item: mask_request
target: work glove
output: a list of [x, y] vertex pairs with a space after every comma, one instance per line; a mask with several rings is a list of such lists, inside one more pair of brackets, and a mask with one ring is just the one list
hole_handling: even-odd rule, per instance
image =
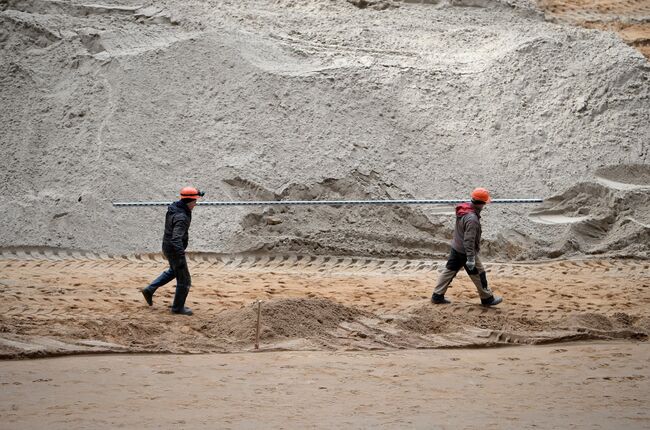
[[473, 271], [476, 267], [475, 257], [471, 257], [467, 259], [466, 266], [470, 271]]

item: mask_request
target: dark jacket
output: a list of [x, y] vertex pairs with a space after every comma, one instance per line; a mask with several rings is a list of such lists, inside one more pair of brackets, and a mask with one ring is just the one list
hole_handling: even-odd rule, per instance
[[180, 258], [185, 256], [185, 249], [187, 248], [189, 236], [188, 232], [191, 221], [191, 211], [184, 202], [179, 200], [168, 206], [168, 210], [166, 215], [165, 228], [162, 244], [163, 252], [167, 255], [174, 257]]
[[456, 224], [451, 246], [456, 251], [467, 255], [467, 258], [472, 258], [479, 252], [482, 229], [481, 228], [479, 211], [470, 203], [463, 203], [456, 206]]

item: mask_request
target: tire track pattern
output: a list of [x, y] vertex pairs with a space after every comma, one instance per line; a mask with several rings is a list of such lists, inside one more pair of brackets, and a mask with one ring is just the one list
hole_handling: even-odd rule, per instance
[[[371, 258], [320, 256], [309, 256], [285, 254], [275, 255], [263, 255], [188, 253], [188, 260], [196, 269], [226, 269], [230, 270], [243, 269], [250, 271], [279, 271], [287, 273], [296, 273], [315, 272], [333, 274], [339, 273], [398, 274], [424, 273], [436, 271], [439, 263], [429, 260], [379, 259]], [[108, 265], [117, 268], [125, 268], [134, 265], [158, 265], [167, 263], [164, 256], [158, 253], [126, 255], [99, 254], [85, 251], [70, 251], [53, 249], [25, 248], [0, 250], [0, 260], [17, 261], [25, 267], [33, 266], [27, 261], [37, 261], [40, 265], [49, 263], [49, 267], [91, 267], [101, 265]], [[52, 262], [61, 262], [53, 265]]]

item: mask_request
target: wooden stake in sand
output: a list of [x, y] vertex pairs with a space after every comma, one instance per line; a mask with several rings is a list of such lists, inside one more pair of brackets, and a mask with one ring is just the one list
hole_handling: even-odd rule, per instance
[[258, 350], [259, 348], [260, 325], [261, 315], [261, 305], [262, 301], [258, 299], [257, 304], [258, 304], [257, 315], [256, 336], [255, 345], [255, 349]]

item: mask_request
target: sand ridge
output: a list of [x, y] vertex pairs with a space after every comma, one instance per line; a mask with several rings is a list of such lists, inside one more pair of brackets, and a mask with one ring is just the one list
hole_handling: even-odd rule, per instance
[[261, 340], [264, 350], [369, 350], [534, 344], [591, 339], [645, 339], [650, 331], [648, 262], [631, 260], [556, 261], [536, 264], [488, 263], [488, 277], [494, 290], [506, 298], [504, 305], [493, 309], [481, 307], [473, 286], [466, 275], [459, 275], [448, 293], [454, 304], [442, 307], [428, 303], [440, 262], [423, 260], [397, 260], [289, 255], [239, 255], [189, 254], [193, 281], [189, 304], [197, 313], [189, 319], [169, 314], [173, 287], [162, 287], [149, 309], [138, 291], [166, 267], [162, 255], [152, 254], [118, 257], [37, 248], [2, 251], [0, 284], [4, 298], [0, 322], [2, 357], [32, 357], [89, 352], [227, 352], [252, 350], [255, 334], [257, 300], [263, 300]]

